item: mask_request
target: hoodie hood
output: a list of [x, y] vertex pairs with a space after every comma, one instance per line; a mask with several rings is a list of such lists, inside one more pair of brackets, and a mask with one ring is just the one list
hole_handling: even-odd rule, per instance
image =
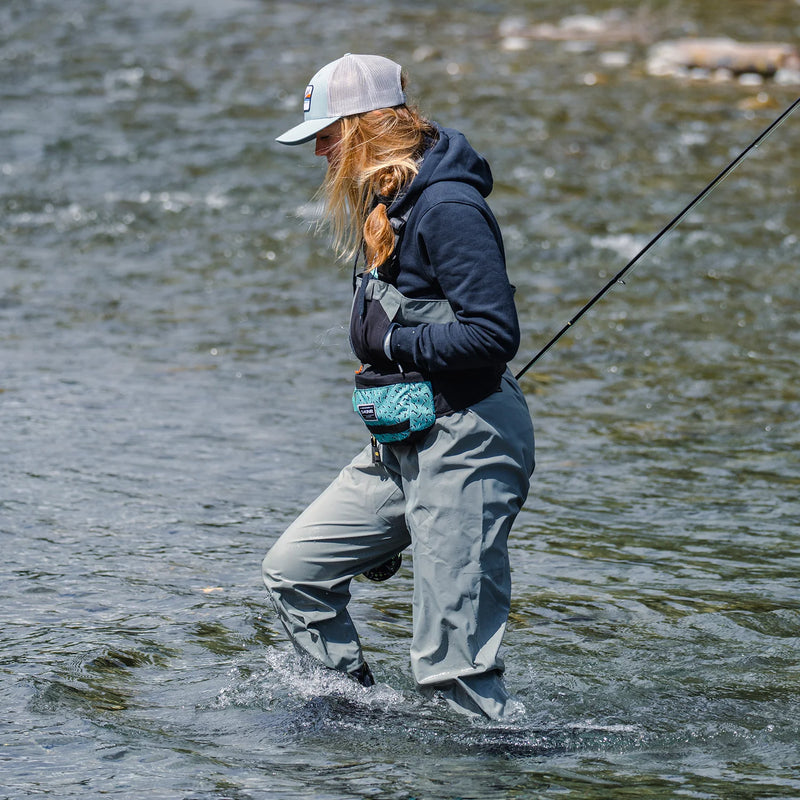
[[464, 135], [457, 130], [441, 127], [434, 123], [438, 133], [438, 140], [425, 153], [419, 172], [406, 191], [390, 206], [389, 215], [399, 217], [410, 207], [414, 205], [423, 191], [434, 184], [442, 182], [459, 182], [473, 187], [484, 198], [492, 192], [493, 180], [489, 163], [469, 143]]

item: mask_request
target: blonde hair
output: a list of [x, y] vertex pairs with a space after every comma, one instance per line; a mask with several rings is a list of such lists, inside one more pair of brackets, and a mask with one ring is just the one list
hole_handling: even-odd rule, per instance
[[412, 106], [402, 105], [342, 118], [339, 142], [320, 191], [325, 203], [323, 222], [331, 228], [338, 256], [353, 258], [364, 243], [368, 269], [381, 266], [394, 250], [394, 234], [387, 215], [387, 206], [398, 193], [411, 182], [418, 172], [420, 159], [429, 139], [436, 136], [436, 129]]

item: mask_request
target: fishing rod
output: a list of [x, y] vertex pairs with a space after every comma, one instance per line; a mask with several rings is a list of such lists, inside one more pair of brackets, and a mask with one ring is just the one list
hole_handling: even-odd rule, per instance
[[668, 233], [726, 177], [781, 124], [794, 112], [800, 103], [799, 97], [776, 119], [766, 128], [710, 182], [674, 217], [612, 278], [564, 325], [515, 376], [517, 381], [590, 309], [617, 283], [624, 283], [623, 279], [627, 272], [663, 237]]

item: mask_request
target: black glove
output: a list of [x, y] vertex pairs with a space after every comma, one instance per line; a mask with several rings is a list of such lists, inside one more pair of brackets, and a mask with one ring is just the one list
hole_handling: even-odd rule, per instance
[[391, 321], [379, 301], [366, 299], [366, 287], [372, 278], [370, 274], [365, 274], [358, 289], [354, 302], [350, 323], [350, 342], [354, 353], [362, 362], [375, 365], [391, 363], [392, 359], [389, 345], [392, 329], [398, 325]]

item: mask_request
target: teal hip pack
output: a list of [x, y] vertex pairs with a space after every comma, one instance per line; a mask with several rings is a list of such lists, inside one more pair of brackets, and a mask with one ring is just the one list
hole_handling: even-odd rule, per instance
[[434, 397], [431, 383], [418, 372], [402, 372], [382, 373], [369, 366], [364, 366], [355, 374], [355, 388], [353, 396], [353, 406], [372, 435], [379, 443], [409, 443], [430, 429], [435, 422]]

